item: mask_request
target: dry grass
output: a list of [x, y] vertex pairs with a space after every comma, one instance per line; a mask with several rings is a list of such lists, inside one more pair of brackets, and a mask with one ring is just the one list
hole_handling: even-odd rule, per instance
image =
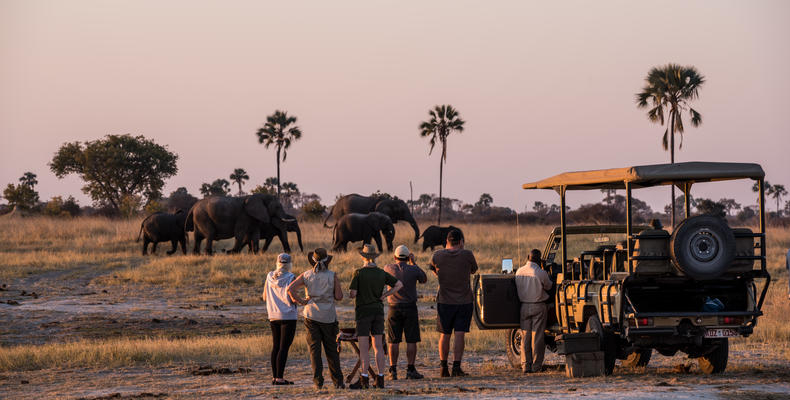
[[[0, 278], [3, 282], [44, 273], [57, 272], [56, 279], [68, 279], [81, 275], [89, 277], [95, 285], [136, 285], [196, 294], [207, 289], [220, 293], [229, 288], [245, 287], [257, 291], [281, 248], [277, 240], [264, 255], [164, 256], [169, 244], [159, 249], [160, 255], [144, 257], [140, 255], [141, 243], [135, 243], [140, 220], [120, 221], [97, 218], [81, 218], [66, 220], [44, 218], [0, 219]], [[266, 359], [270, 339], [267, 331], [261, 336], [220, 336], [173, 339], [162, 338], [136, 339], [115, 338], [106, 340], [14, 346], [0, 349], [0, 371], [23, 370], [57, 367], [147, 365], [193, 362], [245, 361]], [[768, 233], [768, 254], [769, 268], [774, 279], [764, 307], [764, 313], [752, 337], [735, 341], [734, 348], [743, 349], [769, 344], [786, 357], [790, 358], [790, 327], [784, 319], [790, 312], [787, 296], [787, 272], [784, 267], [784, 255], [790, 245], [790, 229], [771, 228]], [[467, 247], [475, 252], [482, 272], [497, 272], [502, 257], [524, 258], [530, 248], [542, 249], [551, 226], [521, 226], [519, 241], [515, 226], [499, 224], [461, 225], [467, 237]], [[504, 335], [503, 331], [477, 331], [474, 327], [468, 338], [468, 349], [473, 352], [501, 351]], [[306, 250], [318, 247], [331, 247], [331, 231], [321, 227], [321, 223], [306, 223], [302, 226]], [[336, 255], [332, 265], [344, 284], [349, 282], [354, 269], [361, 263], [354, 251]], [[413, 234], [406, 224], [397, 224], [396, 245], [403, 243], [413, 247], [419, 264], [426, 265], [431, 252], [421, 252], [413, 242]], [[424, 323], [421, 351], [435, 351], [438, 336], [433, 330], [433, 323]], [[421, 298], [427, 303], [432, 302], [437, 280], [429, 278], [429, 283], [420, 288]], [[300, 323], [293, 350], [295, 354], [306, 354], [306, 346], [302, 327]], [[298, 273], [308, 266], [304, 253], [296, 253], [294, 270]], [[230, 248], [231, 241], [223, 241], [216, 248]], [[392, 255], [387, 253], [379, 260], [388, 261]]]

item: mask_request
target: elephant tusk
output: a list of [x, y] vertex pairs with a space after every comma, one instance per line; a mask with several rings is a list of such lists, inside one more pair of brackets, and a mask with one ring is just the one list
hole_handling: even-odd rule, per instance
[[295, 222], [298, 220], [294, 218], [290, 218], [292, 219], [282, 219], [283, 222]]

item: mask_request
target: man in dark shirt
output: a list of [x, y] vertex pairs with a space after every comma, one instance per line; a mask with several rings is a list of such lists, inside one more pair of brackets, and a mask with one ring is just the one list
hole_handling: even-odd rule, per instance
[[417, 282], [424, 283], [428, 280], [425, 273], [415, 262], [414, 256], [404, 244], [395, 249], [394, 256], [396, 263], [386, 265], [383, 269], [403, 283], [403, 288], [388, 298], [389, 307], [388, 324], [388, 335], [390, 367], [390, 376], [392, 380], [397, 380], [397, 365], [399, 354], [399, 345], [405, 333], [407, 347], [407, 370], [406, 379], [422, 379], [423, 375], [416, 371], [415, 363], [417, 348], [417, 343], [421, 341], [417, 300]]
[[[356, 298], [355, 317], [361, 367], [360, 380], [350, 385], [350, 389], [359, 389], [368, 388], [369, 380], [367, 373], [369, 369], [369, 354], [370, 336], [373, 336], [375, 354], [378, 374], [373, 387], [384, 388], [384, 376], [385, 358], [382, 339], [384, 324], [383, 300], [403, 287], [403, 284], [390, 274], [381, 269], [376, 265], [375, 258], [379, 256], [374, 245], [366, 244], [358, 251], [366, 263], [355, 271], [352, 278], [349, 298]], [[385, 291], [385, 286], [392, 287]]]
[[[454, 229], [448, 233], [445, 249], [436, 251], [432, 256], [430, 269], [438, 276], [439, 288], [437, 296], [437, 329], [440, 334], [439, 351], [442, 377], [468, 375], [460, 368], [464, 347], [464, 334], [469, 331], [473, 310], [473, 297], [469, 277], [475, 273], [478, 268], [475, 257], [471, 251], [464, 249], [464, 240], [461, 231]], [[452, 373], [448, 370], [447, 358], [449, 353], [450, 336], [455, 331], [453, 347], [454, 359]]]

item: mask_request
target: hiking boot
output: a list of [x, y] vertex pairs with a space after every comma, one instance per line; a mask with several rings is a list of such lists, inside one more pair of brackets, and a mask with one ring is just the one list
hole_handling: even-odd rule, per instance
[[391, 366], [390, 365], [389, 370], [390, 379], [394, 381], [398, 379], [397, 374], [397, 369], [395, 366]]
[[361, 389], [368, 389], [369, 387], [369, 377], [361, 376], [360, 377], [356, 382], [355, 382], [349, 385], [349, 388], [352, 389], [356, 390]]
[[384, 381], [384, 375], [378, 375], [375, 377], [375, 381], [373, 386], [374, 388], [383, 389], [385, 388]]
[[424, 377], [423, 375], [416, 371], [418, 370], [414, 369], [412, 370], [408, 370], [406, 374], [406, 379], [423, 379]]
[[451, 376], [449, 370], [447, 366], [442, 366], [440, 376], [444, 378], [445, 377], [449, 377]]
[[453, 366], [451, 374], [452, 377], [464, 377], [469, 375], [463, 371], [460, 367], [461, 366]]

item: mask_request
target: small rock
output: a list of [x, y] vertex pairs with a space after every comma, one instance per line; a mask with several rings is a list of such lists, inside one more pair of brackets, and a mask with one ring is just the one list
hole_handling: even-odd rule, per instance
[[234, 301], [238, 303], [242, 303], [243, 302], [242, 298], [236, 298]]
[[27, 380], [21, 380], [20, 383], [23, 384], [29, 384], [29, 381]]
[[34, 291], [31, 295], [34, 299], [38, 299], [39, 297], [40, 296], [36, 293]]
[[235, 328], [230, 331], [230, 334], [240, 334], [243, 332], [240, 330], [241, 329]]
[[220, 317], [218, 318], [225, 318], [225, 316], [221, 314], [217, 315]]
[[568, 387], [567, 391], [572, 392], [578, 391], [577, 390], [577, 388], [573, 387], [569, 388]]
[[20, 303], [14, 300], [8, 300], [5, 302], [9, 305], [20, 305]]
[[673, 386], [667, 382], [663, 381], [658, 383], [654, 386], [662, 387]]
[[153, 323], [161, 323], [162, 321], [160, 319], [154, 318], [152, 320]]
[[28, 293], [24, 290], [22, 290], [20, 294], [22, 296], [26, 296], [27, 294]]
[[198, 322], [192, 319], [187, 319], [186, 324], [189, 325], [196, 325]]
[[109, 292], [105, 289], [104, 290], [103, 288], [102, 293], [106, 293], [105, 294]]

